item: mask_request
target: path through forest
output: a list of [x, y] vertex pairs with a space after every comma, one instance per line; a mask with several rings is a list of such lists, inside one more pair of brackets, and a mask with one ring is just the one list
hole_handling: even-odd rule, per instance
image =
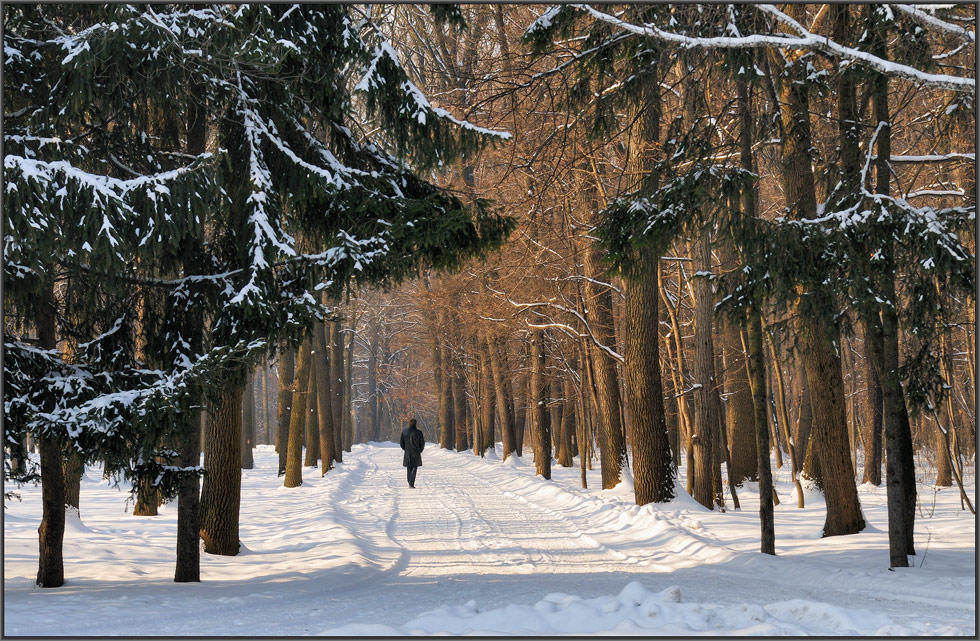
[[[49, 591], [33, 587], [40, 492], [25, 487], [22, 502], [11, 503], [5, 515], [5, 634], [59, 635], [232, 634], [238, 635], [399, 634], [423, 631], [510, 633], [628, 632], [744, 634], [902, 634], [975, 633], [974, 520], [958, 510], [953, 490], [927, 494], [932, 515], [916, 522], [925, 566], [887, 572], [884, 489], [862, 486], [861, 497], [872, 530], [856, 536], [819, 539], [824, 510], [818, 502], [801, 512], [789, 498], [789, 475], [776, 475], [785, 502], [776, 511], [777, 558], [758, 554], [757, 503], [750, 487], [741, 492], [742, 512], [710, 513], [686, 497], [660, 508], [632, 506], [628, 483], [607, 492], [580, 489], [577, 469], [556, 468], [554, 482], [541, 481], [529, 460], [501, 462], [427, 447], [416, 489], [408, 489], [396, 444], [357, 445], [338, 469], [321, 478], [318, 471], [304, 468], [305, 484], [292, 490], [280, 487], [271, 446], [256, 448], [256, 469], [243, 471], [242, 539], [246, 549], [238, 557], [203, 556], [201, 585], [172, 583], [175, 506], [164, 506], [159, 517], [132, 517], [124, 505], [125, 493], [111, 487], [91, 468], [82, 486], [82, 519], [71, 524], [66, 536], [66, 586]], [[599, 484], [597, 469], [589, 482]]]

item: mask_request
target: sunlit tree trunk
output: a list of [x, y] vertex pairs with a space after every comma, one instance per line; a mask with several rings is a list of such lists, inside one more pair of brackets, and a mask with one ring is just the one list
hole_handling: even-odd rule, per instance
[[493, 381], [496, 402], [497, 416], [500, 427], [504, 460], [512, 454], [516, 454], [516, 441], [514, 431], [513, 416], [508, 406], [509, 402], [509, 385], [506, 379], [505, 371], [509, 371], [503, 344], [499, 337], [491, 338], [490, 334], [486, 333], [485, 338]]
[[293, 400], [294, 374], [295, 355], [293, 349], [286, 347], [280, 354], [279, 365], [277, 426], [276, 443], [276, 449], [278, 453], [278, 476], [285, 475], [290, 425], [291, 411]]
[[543, 342], [545, 337], [544, 330], [532, 330], [531, 343], [531, 351], [532, 371], [530, 383], [532, 410], [534, 454], [536, 473], [546, 479], [551, 479], [551, 443], [546, 404], [546, 390], [544, 378], [545, 355]]
[[296, 487], [302, 484], [302, 459], [303, 437], [306, 421], [308, 395], [308, 390], [310, 383], [311, 360], [310, 355], [310, 341], [307, 337], [297, 351], [295, 379], [289, 430], [284, 487]]

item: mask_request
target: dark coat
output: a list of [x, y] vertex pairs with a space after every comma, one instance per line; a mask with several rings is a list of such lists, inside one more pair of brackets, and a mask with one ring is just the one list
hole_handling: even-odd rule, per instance
[[400, 446], [404, 450], [403, 463], [405, 467], [422, 465], [421, 453], [425, 446], [424, 434], [416, 428], [408, 427], [403, 430], [400, 439]]

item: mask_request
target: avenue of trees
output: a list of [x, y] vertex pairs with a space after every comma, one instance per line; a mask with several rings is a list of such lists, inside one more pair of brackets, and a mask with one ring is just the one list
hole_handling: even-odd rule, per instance
[[708, 509], [739, 509], [738, 490], [750, 481], [760, 488], [761, 551], [774, 554], [773, 503], [770, 461], [790, 469], [801, 509], [806, 487], [821, 490], [828, 506], [823, 536], [855, 534], [865, 527], [856, 485], [887, 483], [890, 567], [908, 566], [921, 482], [950, 487], [974, 511], [961, 479], [975, 458], [975, 13], [970, 5], [708, 5], [214, 6], [4, 6], [5, 472], [8, 480], [41, 482], [44, 500], [38, 585], [60, 586], [64, 504], [77, 509], [80, 466], [95, 461], [133, 485], [135, 514], [153, 514], [162, 500], [178, 500], [177, 581], [199, 581], [198, 537], [207, 553], [237, 555], [240, 474], [258, 443], [275, 445], [284, 486], [330, 470], [355, 443], [395, 439], [410, 416], [441, 448], [531, 458], [544, 480], [556, 466], [600, 469], [603, 490], [631, 478], [637, 504], [666, 502], [686, 491]]

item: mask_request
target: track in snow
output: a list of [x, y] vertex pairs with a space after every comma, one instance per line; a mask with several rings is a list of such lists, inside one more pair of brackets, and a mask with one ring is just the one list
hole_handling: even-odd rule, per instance
[[[743, 493], [743, 512], [709, 513], [686, 498], [656, 508], [631, 505], [629, 490], [596, 491], [577, 488], [578, 470], [555, 468], [555, 482], [535, 478], [529, 456], [518, 464], [442, 450], [429, 443], [415, 489], [408, 488], [399, 447], [390, 443], [355, 446], [342, 465], [322, 479], [318, 471], [304, 467], [304, 486], [287, 490], [275, 476], [276, 456], [267, 445], [256, 450], [256, 469], [243, 472], [241, 535], [245, 550], [237, 557], [202, 556], [202, 584], [172, 583], [175, 506], [164, 506], [158, 518], [133, 518], [123, 504], [126, 494], [110, 488], [91, 470], [82, 488], [82, 518], [66, 535], [66, 587], [47, 591], [34, 588], [40, 492], [25, 488], [25, 502], [11, 504], [5, 519], [5, 634], [142, 635], [289, 635], [320, 634], [350, 624], [399, 626], [423, 613], [475, 600], [481, 610], [537, 602], [550, 593], [561, 592], [586, 598], [617, 594], [632, 580], [656, 591], [679, 585], [685, 603], [763, 604], [797, 598], [886, 612], [894, 621], [914, 626], [933, 620], [973, 631], [975, 578], [958, 568], [968, 559], [975, 565], [971, 536], [942, 545], [963, 528], [958, 514], [918, 523], [917, 532], [930, 528], [936, 532], [925, 570], [886, 573], [882, 533], [819, 540], [820, 506], [801, 511], [782, 506], [776, 510], [777, 558], [757, 554], [757, 506], [750, 491]], [[865, 514], [880, 516], [881, 507], [868, 506]]]

